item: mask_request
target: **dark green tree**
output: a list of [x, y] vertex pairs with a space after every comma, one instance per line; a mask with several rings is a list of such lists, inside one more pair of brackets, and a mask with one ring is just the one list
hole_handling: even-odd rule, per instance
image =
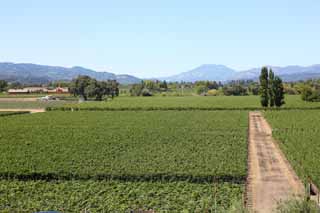
[[162, 82], [160, 82], [160, 89], [162, 89], [166, 91], [168, 89], [168, 85], [166, 81], [165, 80]]
[[70, 91], [75, 95], [73, 96], [79, 96], [85, 100], [87, 100], [88, 96], [88, 92], [92, 92], [90, 91], [88, 91], [87, 87], [89, 86], [91, 82], [91, 78], [88, 76], [78, 76], [77, 78], [73, 80], [70, 87]]
[[269, 102], [269, 94], [268, 89], [269, 91], [268, 82], [268, 69], [267, 67], [263, 67], [261, 71], [261, 74], [259, 78], [260, 81], [260, 85], [259, 92], [261, 99], [260, 97], [260, 102], [263, 107], [267, 107]]
[[275, 106], [280, 107], [284, 104], [285, 104], [284, 97], [284, 87], [282, 81], [280, 77], [276, 76], [274, 79], [273, 85], [274, 91], [274, 102]]
[[0, 80], [0, 92], [2, 92], [6, 90], [8, 86], [8, 83], [6, 81], [2, 80]]
[[119, 84], [114, 80], [102, 81], [98, 81], [95, 79], [91, 78], [88, 76], [79, 76], [79, 77], [73, 80], [71, 84], [70, 90], [75, 96], [79, 96], [86, 100], [90, 97], [91, 98], [95, 98], [95, 100], [101, 101], [105, 97], [111, 96], [112, 98], [119, 95], [119, 87], [118, 89]]
[[273, 107], [275, 104], [275, 93], [276, 88], [274, 84], [274, 81], [275, 77], [273, 72], [271, 68], [269, 71], [269, 101], [270, 107]]

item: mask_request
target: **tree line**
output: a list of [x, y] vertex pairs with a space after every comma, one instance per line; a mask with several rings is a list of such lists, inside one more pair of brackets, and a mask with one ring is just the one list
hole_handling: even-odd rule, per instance
[[71, 93], [75, 96], [79, 97], [85, 101], [89, 98], [93, 98], [97, 101], [101, 101], [106, 98], [110, 97], [113, 99], [114, 97], [119, 95], [119, 83], [115, 80], [99, 81], [95, 79], [88, 76], [78, 76], [76, 79], [72, 80], [72, 81], [69, 88]]

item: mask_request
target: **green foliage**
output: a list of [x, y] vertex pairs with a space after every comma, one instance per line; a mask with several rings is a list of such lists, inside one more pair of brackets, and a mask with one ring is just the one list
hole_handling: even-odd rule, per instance
[[203, 85], [200, 85], [196, 87], [196, 93], [199, 95], [203, 95], [207, 93], [208, 89], [207, 87]]
[[317, 186], [320, 186], [320, 157], [319, 159], [320, 151], [319, 141], [320, 135], [319, 129], [320, 117], [320, 110], [295, 110], [291, 111], [269, 111], [265, 112], [266, 117], [273, 128], [273, 135], [279, 142], [280, 146], [286, 155], [291, 164], [300, 177], [305, 181], [310, 177], [314, 181]]
[[298, 199], [296, 198], [292, 198], [292, 199], [282, 202], [278, 205], [275, 211], [275, 212], [280, 213], [319, 213], [320, 211], [319, 206], [313, 201], [309, 200], [306, 198], [302, 198]]
[[91, 78], [88, 76], [78, 76], [78, 78], [74, 79], [71, 83], [70, 91], [76, 96], [79, 96], [85, 100], [87, 100], [89, 97], [94, 98], [99, 101], [100, 101], [106, 96], [111, 96], [112, 98], [119, 95], [119, 87], [118, 89], [119, 84], [117, 82], [113, 80], [103, 81], [98, 81], [95, 79]]
[[165, 182], [161, 181], [157, 182], [142, 182], [138, 181], [134, 182], [113, 181], [53, 181], [49, 182], [43, 181], [23, 181], [13, 180], [9, 181], [3, 180], [0, 183], [0, 208], [1, 212], [33, 212], [53, 210], [64, 212], [130, 212], [130, 210], [148, 210], [152, 209], [158, 212], [225, 212], [232, 203], [233, 200], [240, 200], [243, 192], [243, 185], [228, 183], [220, 183], [213, 186], [210, 184], [205, 184], [191, 183], [183, 181], [175, 182]]
[[[269, 100], [275, 101], [274, 102], [274, 105], [277, 107], [281, 107], [284, 103], [285, 105], [284, 96], [284, 88], [282, 82], [282, 80], [277, 76], [276, 76], [273, 81], [272, 88], [273, 93], [272, 91], [273, 98]], [[270, 106], [273, 106], [271, 103], [270, 104]]]
[[0, 109], [39, 109], [49, 107], [55, 108], [56, 107], [61, 107], [65, 105], [67, 103], [74, 103], [76, 102], [57, 101], [19, 101], [15, 100], [11, 101], [2, 101], [0, 97]]
[[[120, 110], [227, 110], [257, 110], [262, 109], [259, 103], [259, 96], [194, 96], [175, 97], [172, 95], [166, 94], [166, 97], [157, 96], [155, 97], [120, 97], [108, 102], [89, 102], [77, 104], [67, 104], [62, 107], [57, 107], [47, 108], [50, 110]], [[276, 110], [299, 109], [320, 109], [320, 102], [303, 102], [298, 94], [294, 96], [286, 96], [286, 103], [285, 107], [279, 108], [275, 108]], [[0, 109], [1, 107], [1, 101], [0, 103]]]
[[2, 92], [6, 91], [7, 87], [8, 87], [8, 83], [6, 81], [2, 80], [0, 80], [0, 92]]
[[166, 81], [157, 81], [145, 80], [138, 84], [133, 84], [130, 89], [130, 95], [133, 96], [153, 96], [154, 93], [161, 93], [169, 91], [168, 85]]
[[156, 211], [181, 212], [185, 211], [200, 212], [223, 212], [230, 208], [234, 200], [240, 200], [243, 192], [246, 175], [246, 157], [247, 111], [227, 111], [211, 112], [201, 111], [181, 112], [177, 111], [167, 112], [153, 112], [52, 112], [1, 118], [0, 127], [0, 197], [0, 210], [6, 212], [57, 210], [68, 212], [79, 211], [106, 212], [155, 209]]
[[142, 91], [144, 87], [143, 88], [143, 84], [135, 84], [130, 88], [130, 92], [131, 96], [140, 96], [142, 95]]
[[255, 82], [251, 82], [248, 86], [248, 91], [250, 95], [259, 95], [259, 84]]
[[215, 89], [212, 89], [208, 91], [207, 94], [209, 96], [214, 96], [221, 95], [221, 92], [220, 91]]
[[276, 86], [275, 77], [273, 72], [271, 68], [269, 71], [269, 99], [270, 99], [269, 102], [270, 107], [276, 106], [275, 105], [276, 99], [275, 95], [276, 97], [276, 90], [277, 90]]
[[244, 96], [248, 95], [248, 93], [247, 88], [246, 88], [243, 86], [239, 84], [234, 84], [230, 86], [224, 86], [222, 89], [224, 95], [229, 96]]
[[153, 95], [151, 91], [148, 89], [144, 88], [141, 93], [142, 96], [152, 96]]
[[310, 86], [306, 85], [302, 87], [301, 90], [301, 96], [302, 100], [307, 101], [312, 101], [311, 96], [312, 98], [312, 88]]
[[268, 79], [268, 69], [267, 67], [263, 67], [261, 71], [261, 74], [259, 78], [260, 80], [260, 91], [261, 101], [260, 99], [261, 106], [266, 107], [268, 106], [269, 102], [269, 94], [268, 90], [269, 86]]
[[65, 179], [76, 177], [83, 179], [92, 178], [96, 179], [103, 178], [120, 178], [125, 180], [138, 179], [170, 179], [175, 180], [188, 179], [196, 181], [210, 181], [213, 177], [243, 181], [246, 175], [246, 146], [247, 112], [234, 111], [230, 112], [226, 111], [212, 112], [203, 111], [187, 112], [160, 112], [72, 112], [51, 112], [27, 116], [3, 117], [0, 126], [0, 132], [7, 132], [0, 139], [0, 177], [16, 177], [50, 176]]
[[21, 111], [15, 112], [4, 112], [0, 111], [0, 117], [9, 116], [14, 115], [27, 114], [30, 112], [24, 111], [26, 112]]
[[273, 106], [281, 107], [284, 103], [285, 105], [284, 96], [284, 87], [282, 81], [279, 76], [275, 76], [271, 68], [269, 71], [267, 67], [263, 67], [261, 71], [260, 80], [260, 95], [261, 99], [260, 100], [261, 106], [266, 107], [270, 106], [271, 107], [275, 107]]
[[302, 100], [309, 102], [320, 102], [320, 90], [318, 90], [314, 88], [313, 88], [309, 85], [304, 85], [301, 90], [301, 96]]

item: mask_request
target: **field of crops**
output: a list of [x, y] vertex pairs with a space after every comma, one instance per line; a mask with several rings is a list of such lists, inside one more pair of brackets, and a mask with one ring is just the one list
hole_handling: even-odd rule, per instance
[[19, 209], [23, 206], [30, 210], [43, 210], [50, 203], [54, 209], [94, 209], [104, 208], [125, 210], [154, 208], [160, 210], [180, 211], [184, 209], [194, 209], [227, 208], [235, 201], [241, 200], [246, 173], [246, 157], [247, 111], [170, 111], [136, 112], [124, 111], [122, 112], [53, 112], [5, 117], [1, 117], [0, 128], [0, 176], [2, 180], [0, 188], [0, 209]]
[[319, 187], [320, 185], [320, 148], [319, 143], [320, 133], [319, 129], [320, 123], [320, 110], [306, 110], [302, 111], [296, 110], [298, 111], [265, 112], [266, 117], [272, 126], [273, 130], [273, 135], [279, 142], [280, 146], [298, 174], [305, 182], [309, 176]]
[[4, 112], [0, 111], [0, 117], [14, 115], [22, 114], [26, 114], [30, 112], [20, 112], [22, 111], [18, 112], [8, 112], [2, 111]]
[[[191, 96], [185, 97], [121, 97], [105, 102], [90, 102], [78, 104], [66, 104], [65, 107], [67, 108], [69, 107], [83, 109], [91, 109], [95, 110], [100, 109], [106, 109], [113, 110], [111, 109], [124, 110], [137, 110], [141, 109], [146, 110], [161, 109], [178, 110], [201, 109], [249, 109], [247, 110], [257, 109], [261, 108], [259, 98], [258, 96], [217, 96], [213, 97]], [[296, 96], [290, 95], [292, 96], [286, 96], [286, 105], [284, 105], [284, 108], [312, 108], [316, 107], [320, 108], [320, 103], [314, 103], [306, 102], [302, 101], [300, 96], [294, 95]]]
[[0, 100], [0, 109], [40, 109], [48, 107], [59, 107], [64, 105], [69, 102], [63, 101], [47, 101], [49, 102], [42, 101], [44, 102], [38, 101], [1, 101], [1, 97]]
[[91, 212], [127, 212], [131, 209], [145, 209], [143, 210], [153, 209], [157, 211], [179, 212], [185, 210], [188, 212], [203, 212], [216, 210], [220, 212], [227, 208], [241, 198], [243, 191], [243, 187], [238, 184], [229, 183], [209, 184], [202, 184], [179, 181], [163, 182], [140, 182], [102, 181], [80, 181], [76, 180], [72, 181], [56, 181], [52, 182], [42, 181], [10, 181], [4, 180], [0, 182], [0, 208], [1, 212], [21, 212], [24, 210], [31, 212], [42, 210], [58, 210], [62, 212], [82, 212], [86, 209]]

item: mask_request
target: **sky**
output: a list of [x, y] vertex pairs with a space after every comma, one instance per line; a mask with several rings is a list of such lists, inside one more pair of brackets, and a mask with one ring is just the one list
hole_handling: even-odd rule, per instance
[[215, 0], [103, 0], [56, 0], [52, 1], [38, 0], [0, 0], [0, 62], [31, 63], [69, 67], [76, 66], [81, 66], [101, 71], [108, 71], [119, 74], [123, 73], [145, 78], [167, 76], [190, 70], [203, 64], [222, 64], [238, 70], [242, 70], [265, 65], [283, 66], [288, 65], [311, 65], [320, 63], [320, 0], [314, 0]]

